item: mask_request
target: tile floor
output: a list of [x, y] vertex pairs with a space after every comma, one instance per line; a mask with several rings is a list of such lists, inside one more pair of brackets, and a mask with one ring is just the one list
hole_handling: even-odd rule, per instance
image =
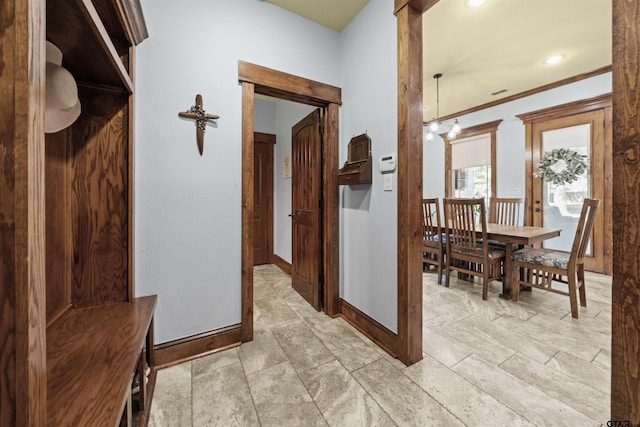
[[588, 274], [587, 308], [580, 308], [580, 320], [570, 318], [568, 298], [538, 290], [522, 294], [518, 304], [497, 297], [502, 286], [499, 282], [492, 283], [489, 301], [481, 301], [481, 284], [453, 280], [450, 289], [437, 285], [435, 272], [425, 272], [423, 316], [424, 359], [408, 368], [393, 359], [341, 319], [331, 319], [312, 309], [291, 287], [291, 279], [274, 265], [255, 267], [254, 342], [158, 371], [150, 419], [150, 426], [402, 426], [515, 426], [519, 425], [568, 426], [603, 425], [609, 417], [610, 385], [611, 294], [609, 277]]

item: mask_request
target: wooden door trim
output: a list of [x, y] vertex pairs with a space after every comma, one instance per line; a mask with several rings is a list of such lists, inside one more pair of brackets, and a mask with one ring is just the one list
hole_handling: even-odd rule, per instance
[[[533, 169], [541, 160], [540, 152], [533, 147], [540, 144], [540, 133], [550, 128], [555, 128], [554, 123], [559, 120], [574, 121], [566, 124], [570, 126], [584, 122], [579, 116], [600, 111], [602, 112], [602, 135], [604, 159], [592, 158], [593, 165], [603, 163], [603, 175], [600, 180], [595, 181], [593, 188], [599, 190], [602, 199], [601, 212], [597, 217], [594, 229], [594, 241], [598, 241], [602, 248], [601, 258], [597, 258], [597, 264], [590, 264], [592, 268], [607, 274], [612, 274], [612, 252], [613, 238], [611, 230], [612, 224], [612, 176], [611, 155], [612, 151], [611, 112], [611, 93], [597, 97], [568, 103], [524, 114], [517, 116], [527, 120], [525, 127], [525, 201], [525, 219], [527, 224], [540, 225], [534, 222], [534, 200], [541, 200], [540, 187], [536, 183], [539, 178], [533, 178]], [[592, 134], [591, 153], [595, 153], [593, 143], [596, 135]]]
[[274, 255], [273, 250], [274, 234], [273, 230], [274, 214], [273, 196], [274, 190], [274, 178], [273, 174], [274, 168], [274, 150], [273, 148], [276, 143], [276, 134], [271, 134], [258, 132], [254, 132], [254, 144], [264, 144], [270, 146], [269, 161], [269, 165], [267, 173], [268, 178], [267, 185], [268, 189], [267, 214], [267, 262], [273, 265], [273, 259]]
[[612, 106], [612, 94], [609, 93], [586, 99], [579, 100], [550, 107], [516, 115], [525, 125], [537, 123], [578, 114], [606, 108]]
[[276, 70], [249, 63], [241, 60], [238, 63], [238, 77], [241, 82], [255, 84], [255, 93], [291, 101], [321, 107], [325, 107], [329, 104], [333, 103], [341, 105], [341, 89], [337, 87], [318, 82]]
[[327, 315], [334, 317], [339, 314], [338, 300], [339, 296], [339, 190], [337, 181], [339, 140], [339, 122], [338, 107], [341, 103], [341, 89], [336, 87], [242, 61], [238, 61], [238, 78], [242, 86], [242, 199], [241, 235], [242, 243], [241, 266], [241, 340], [245, 342], [253, 340], [253, 210], [254, 172], [253, 168], [254, 122], [254, 111], [255, 93], [324, 108], [324, 121], [325, 127], [323, 149], [323, 197], [324, 201], [322, 245], [324, 251], [322, 270], [324, 274], [324, 310]]

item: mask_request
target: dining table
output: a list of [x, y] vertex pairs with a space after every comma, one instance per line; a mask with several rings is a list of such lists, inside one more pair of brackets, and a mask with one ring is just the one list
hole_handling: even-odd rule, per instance
[[[500, 298], [511, 299], [511, 257], [514, 251], [524, 247], [556, 237], [560, 235], [562, 229], [546, 227], [529, 226], [507, 225], [492, 223], [486, 223], [487, 238], [505, 244], [504, 276], [502, 280], [503, 288]], [[478, 231], [481, 231], [481, 226], [478, 224]]]

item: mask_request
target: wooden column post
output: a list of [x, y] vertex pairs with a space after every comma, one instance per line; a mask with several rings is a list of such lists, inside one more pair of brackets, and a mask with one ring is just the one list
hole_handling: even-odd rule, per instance
[[612, 301], [611, 420], [629, 421], [634, 425], [640, 423], [640, 248], [638, 242], [640, 206], [640, 126], [640, 92], [637, 85], [640, 80], [640, 3], [636, 0], [613, 0], [613, 218], [613, 266]]
[[421, 210], [422, 188], [423, 133], [422, 58], [422, 10], [414, 7], [409, 1], [396, 0], [398, 63], [398, 265], [398, 343], [397, 354], [401, 361], [408, 365], [422, 359], [422, 214]]
[[0, 67], [0, 331], [0, 425], [23, 426], [45, 426], [47, 419], [46, 344], [45, 236], [44, 156], [45, 1], [41, 0], [9, 1], [0, 5], [0, 45], [5, 47]]
[[242, 82], [242, 107], [243, 111], [242, 134], [242, 161], [244, 166], [242, 177], [242, 210], [241, 214], [242, 242], [242, 256], [241, 275], [242, 287], [241, 295], [243, 314], [242, 312], [241, 339], [242, 343], [253, 340], [253, 249], [254, 174], [254, 83]]

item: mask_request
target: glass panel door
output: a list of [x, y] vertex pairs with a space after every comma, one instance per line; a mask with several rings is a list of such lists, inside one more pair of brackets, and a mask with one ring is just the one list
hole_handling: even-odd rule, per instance
[[[570, 251], [572, 246], [582, 206], [583, 200], [591, 196], [590, 171], [586, 170], [575, 182], [563, 184], [556, 184], [543, 180], [543, 223], [545, 227], [558, 228], [563, 229], [560, 236], [544, 242], [544, 248], [566, 251]], [[583, 155], [588, 166], [591, 162], [590, 148], [591, 136], [591, 124], [582, 124], [575, 126], [550, 130], [542, 132], [542, 153], [543, 157], [552, 150], [564, 148]], [[566, 168], [567, 163], [560, 159], [551, 169], [555, 172], [559, 173]], [[590, 247], [586, 254], [592, 254]]]
[[[532, 225], [561, 229], [560, 237], [544, 241], [544, 247], [555, 250], [570, 251], [572, 246], [584, 198], [595, 198], [601, 201], [600, 208], [595, 220], [594, 229], [585, 259], [585, 268], [591, 271], [604, 272], [609, 264], [605, 265], [605, 254], [610, 252], [610, 246], [604, 247], [610, 236], [610, 230], [605, 229], [605, 214], [607, 207], [605, 165], [611, 163], [610, 128], [605, 128], [605, 110], [595, 110], [534, 123], [532, 127], [532, 149], [533, 173], [538, 171], [537, 164], [544, 158], [544, 154], [554, 149], [566, 149], [585, 156], [587, 170], [578, 176], [578, 180], [564, 184], [556, 184], [534, 176], [531, 182], [531, 213]], [[551, 168], [555, 173], [565, 170], [564, 162], [556, 162]]]

